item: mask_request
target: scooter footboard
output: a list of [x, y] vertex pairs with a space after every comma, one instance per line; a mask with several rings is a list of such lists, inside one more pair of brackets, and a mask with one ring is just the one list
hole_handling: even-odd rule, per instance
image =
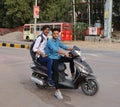
[[64, 82], [66, 80], [64, 71], [59, 71], [59, 82]]

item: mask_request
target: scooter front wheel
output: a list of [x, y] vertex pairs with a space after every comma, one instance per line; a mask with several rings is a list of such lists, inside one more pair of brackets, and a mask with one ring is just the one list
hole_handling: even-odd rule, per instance
[[83, 81], [81, 84], [81, 88], [84, 93], [85, 94], [89, 96], [93, 96], [94, 95], [98, 92], [99, 88], [98, 83], [95, 79], [90, 79]]

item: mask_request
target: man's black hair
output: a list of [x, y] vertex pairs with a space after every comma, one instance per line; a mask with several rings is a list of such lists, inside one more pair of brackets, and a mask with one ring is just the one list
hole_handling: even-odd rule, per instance
[[50, 26], [48, 25], [44, 25], [41, 29], [42, 31], [48, 28], [49, 30], [50, 28]]
[[60, 32], [60, 29], [58, 28], [54, 28], [53, 27], [52, 32], [56, 31]]

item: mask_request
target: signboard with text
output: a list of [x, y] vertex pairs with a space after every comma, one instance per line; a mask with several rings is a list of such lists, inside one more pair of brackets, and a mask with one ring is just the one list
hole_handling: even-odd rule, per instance
[[34, 18], [39, 18], [39, 6], [34, 6]]

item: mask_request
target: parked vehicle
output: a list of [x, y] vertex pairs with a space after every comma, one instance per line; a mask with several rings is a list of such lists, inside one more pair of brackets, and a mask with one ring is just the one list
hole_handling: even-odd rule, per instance
[[[54, 23], [50, 22], [52, 23], [37, 23], [36, 26], [36, 36], [40, 35], [42, 31], [41, 28], [45, 25], [49, 25], [51, 29], [55, 28], [59, 28], [60, 29], [60, 33], [61, 37], [60, 37], [62, 41], [71, 41], [73, 37], [72, 34], [73, 34], [72, 29], [72, 24], [67, 22], [55, 22], [57, 23], [53, 22]], [[35, 39], [34, 34], [34, 24], [25, 24], [23, 27], [22, 40], [31, 41]], [[51, 35], [51, 31], [48, 36], [50, 39]]]

